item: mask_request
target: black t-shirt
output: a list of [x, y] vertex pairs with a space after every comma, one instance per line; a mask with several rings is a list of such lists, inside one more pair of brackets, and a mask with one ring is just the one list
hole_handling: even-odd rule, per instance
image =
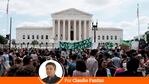
[[50, 77], [47, 77], [41, 80], [48, 84], [53, 84], [59, 81], [61, 79], [55, 75], [55, 76], [50, 79], [48, 78]]

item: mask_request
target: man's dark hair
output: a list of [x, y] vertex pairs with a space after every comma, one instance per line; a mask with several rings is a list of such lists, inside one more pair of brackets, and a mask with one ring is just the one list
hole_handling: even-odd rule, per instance
[[131, 59], [131, 60], [127, 62], [127, 69], [130, 71], [137, 71], [137, 70], [139, 66], [139, 60], [137, 59]]
[[7, 49], [3, 49], [3, 52], [8, 53], [8, 50]]
[[98, 61], [98, 67], [99, 69], [102, 68], [102, 62], [107, 59], [103, 58], [99, 60]]
[[4, 54], [2, 53], [4, 52], [0, 51], [0, 56]]
[[114, 56], [116, 57], [120, 57], [119, 56], [117, 52], [114, 52]]
[[23, 65], [27, 65], [30, 64], [30, 60], [33, 58], [31, 56], [27, 56], [23, 58]]
[[92, 50], [91, 50], [90, 54], [91, 56], [95, 56], [97, 54], [98, 50], [94, 49]]
[[87, 70], [85, 62], [81, 60], [77, 60], [76, 65], [76, 70], [83, 72], [86, 72], [86, 68]]
[[49, 61], [46, 65], [47, 68], [48, 65], [52, 65], [56, 71], [56, 65], [54, 63], [50, 62]]
[[77, 54], [72, 54], [71, 57], [72, 60], [76, 60], [77, 56]]

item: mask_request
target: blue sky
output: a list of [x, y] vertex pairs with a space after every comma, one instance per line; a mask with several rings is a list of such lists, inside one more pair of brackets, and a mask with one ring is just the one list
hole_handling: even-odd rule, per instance
[[[149, 11], [148, 13], [149, 5], [149, 0], [10, 0], [9, 5], [9, 17], [12, 16], [13, 18], [12, 34], [12, 38], [16, 38], [16, 27], [25, 26], [52, 26], [52, 22], [51, 21], [52, 19], [50, 14], [56, 12], [71, 8], [75, 8], [80, 10], [86, 12], [93, 14], [93, 19], [91, 19], [95, 22], [97, 19], [99, 23], [98, 27], [114, 27], [123, 29], [124, 33], [123, 34], [124, 39], [132, 39], [133, 37], [138, 35], [137, 30], [137, 16], [136, 12], [137, 8], [137, 3], [139, 3], [140, 9], [140, 33], [143, 34], [147, 29], [149, 21]], [[8, 19], [6, 14], [7, 0], [0, 0], [0, 33], [1, 35], [5, 35], [8, 31], [8, 25], [7, 27], [8, 21]]]

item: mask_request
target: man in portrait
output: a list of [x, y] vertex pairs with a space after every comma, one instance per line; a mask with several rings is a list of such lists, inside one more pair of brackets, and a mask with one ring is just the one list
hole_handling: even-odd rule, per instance
[[51, 84], [52, 82], [52, 84], [57, 82], [61, 79], [57, 76], [56, 75], [55, 73], [56, 69], [56, 65], [52, 62], [50, 62], [46, 64], [46, 71], [47, 77], [43, 79], [42, 80], [48, 84]]

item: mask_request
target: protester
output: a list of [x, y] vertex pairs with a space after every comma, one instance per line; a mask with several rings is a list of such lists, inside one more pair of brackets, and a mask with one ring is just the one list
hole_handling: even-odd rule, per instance
[[131, 59], [131, 60], [127, 62], [127, 70], [125, 72], [117, 73], [116, 76], [123, 76], [126, 77], [124, 76], [130, 77], [134, 77], [134, 76], [138, 77], [139, 76], [143, 76], [142, 73], [137, 72], [137, 70], [139, 66], [139, 60], [134, 58], [135, 59]]
[[76, 70], [73, 71], [73, 76], [79, 76], [77, 77], [82, 76], [90, 76], [90, 74], [86, 67], [86, 65], [84, 61], [82, 60], [77, 60], [76, 65]]
[[119, 55], [116, 51], [114, 54], [114, 57], [112, 59], [114, 65], [118, 68], [120, 68], [121, 64], [121, 60]]
[[23, 58], [23, 66], [22, 66], [17, 70], [16, 75], [17, 76], [35, 76], [35, 71], [36, 69], [33, 65], [33, 60], [31, 56], [27, 56]]
[[2, 55], [4, 59], [4, 64], [5, 70], [5, 74], [7, 74], [7, 72], [9, 69], [11, 67], [9, 63], [10, 63], [9, 58], [8, 50], [6, 49], [4, 49], [3, 55]]
[[72, 54], [74, 55], [70, 56], [71, 59], [69, 63], [68, 64], [68, 75], [71, 76], [73, 75], [73, 72], [76, 68], [76, 61], [77, 55], [76, 54]]
[[3, 53], [0, 49], [0, 76], [3, 76], [5, 72], [4, 59], [3, 55], [2, 57]]
[[7, 74], [7, 76], [16, 76], [16, 73], [19, 68], [23, 66], [23, 62], [22, 59], [18, 58], [16, 58], [14, 64], [9, 70]]
[[[38, 71], [39, 67], [44, 61], [49, 60], [51, 59], [59, 62], [62, 66], [65, 72], [65, 76], [105, 76], [103, 77], [112, 76], [132, 76], [147, 76], [149, 73], [149, 64], [148, 57], [149, 59], [149, 54], [147, 51], [143, 50], [125, 50], [116, 48], [110, 49], [109, 49], [104, 46], [103, 46], [96, 49], [80, 49], [70, 50], [57, 48], [53, 49], [48, 49], [26, 48], [6, 49], [0, 49], [0, 76], [38, 76]], [[132, 67], [136, 67], [137, 61], [133, 61], [135, 62], [135, 66], [134, 65], [133, 63], [128, 63], [133, 60], [136, 59], [140, 62], [139, 63], [138, 68], [134, 70], [131, 69]], [[79, 60], [83, 62], [77, 66], [78, 63], [75, 61]], [[81, 68], [83, 69], [78, 69], [78, 66], [79, 66], [82, 65]], [[86, 70], [85, 68], [86, 65]]]
[[115, 72], [115, 74], [121, 73], [126, 71], [127, 69], [127, 60], [128, 62], [127, 58], [126, 58], [122, 59], [122, 60], [120, 68], [117, 68]]
[[95, 58], [96, 54], [97, 54], [97, 50], [93, 49], [95, 50], [91, 50], [90, 55], [90, 56], [87, 60], [86, 66], [87, 64], [87, 69], [88, 69], [92, 77], [93, 76], [94, 76], [96, 69], [97, 71], [98, 66], [98, 62]]
[[98, 65], [98, 69], [96, 73], [95, 72], [95, 76], [100, 77], [111, 77], [112, 76], [111, 72], [109, 68], [107, 68], [107, 63], [106, 59], [103, 58], [99, 60]]

